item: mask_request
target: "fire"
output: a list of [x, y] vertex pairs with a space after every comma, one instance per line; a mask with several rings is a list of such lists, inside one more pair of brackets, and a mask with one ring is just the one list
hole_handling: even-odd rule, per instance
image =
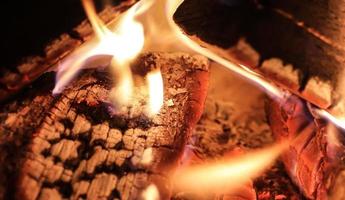
[[[115, 87], [111, 90], [110, 99], [114, 102], [115, 106], [129, 106], [132, 100], [134, 84], [130, 64], [144, 48], [145, 41], [145, 37], [143, 25], [136, 20], [136, 16], [146, 11], [150, 6], [153, 1], [148, 1], [144, 4], [138, 3], [133, 6], [108, 28], [99, 18], [96, 13], [92, 0], [82, 0], [82, 2], [88, 18], [95, 32], [97, 37], [87, 43], [67, 58], [59, 67], [57, 75], [57, 82], [53, 92], [55, 94], [60, 93], [63, 89], [73, 78], [86, 64], [90, 67], [97, 67], [110, 65], [115, 81]], [[150, 92], [149, 109], [148, 113], [151, 115], [159, 112], [160, 108], [163, 104], [163, 83], [159, 71], [148, 75]], [[96, 60], [95, 66], [90, 61], [92, 58]]]
[[[91, 0], [83, 0], [83, 5], [97, 37], [86, 43], [63, 61], [59, 67], [57, 75], [57, 82], [53, 92], [55, 94], [60, 92], [86, 64], [91, 67], [111, 66], [116, 85], [111, 92], [111, 96], [115, 104], [126, 105], [131, 103], [134, 84], [130, 64], [142, 51], [180, 51], [195, 52], [205, 56], [243, 77], [264, 88], [269, 94], [278, 99], [283, 99], [285, 94], [280, 88], [267, 81], [260, 75], [247, 67], [235, 64], [227, 60], [208, 49], [202, 47], [182, 33], [180, 29], [173, 21], [173, 15], [183, 0], [141, 0], [124, 13], [108, 27], [98, 18]], [[218, 190], [223, 185], [234, 189], [240, 184], [244, 183], [250, 178], [254, 178], [271, 165], [280, 154], [288, 145], [284, 143], [268, 148], [250, 153], [244, 156], [216, 163], [188, 168], [180, 171], [175, 178], [176, 186], [197, 190]], [[147, 74], [147, 81], [149, 96], [148, 115], [157, 114], [163, 104], [163, 82], [159, 69]], [[159, 199], [159, 194], [155, 185], [150, 185], [143, 193], [143, 199]], [[345, 128], [345, 123], [324, 110], [320, 110], [318, 114]], [[144, 162], [151, 162], [150, 156], [152, 152], [148, 150], [144, 156]]]
[[252, 179], [260, 175], [265, 170], [272, 165], [275, 160], [287, 147], [289, 143], [282, 143], [260, 150], [255, 151], [241, 156], [233, 157], [233, 158], [207, 164], [188, 167], [177, 172], [177, 173], [173, 180], [176, 186], [184, 190], [190, 190], [198, 192], [220, 192], [226, 188], [226, 191], [230, 191], [235, 190], [239, 187], [248, 182], [248, 180]]

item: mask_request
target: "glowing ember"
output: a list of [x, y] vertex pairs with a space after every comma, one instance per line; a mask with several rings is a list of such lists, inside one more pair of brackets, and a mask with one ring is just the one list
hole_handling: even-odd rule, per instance
[[226, 188], [227, 190], [235, 190], [242, 185], [247, 183], [248, 180], [258, 176], [266, 169], [272, 165], [275, 160], [287, 147], [289, 143], [284, 143], [265, 149], [256, 151], [230, 159], [203, 165], [188, 167], [179, 171], [174, 178], [175, 185], [179, 188], [183, 188], [183, 190], [192, 190], [198, 192], [220, 192], [219, 190]]
[[157, 187], [153, 184], [150, 185], [144, 190], [142, 194], [142, 198], [145, 200], [157, 200], [161, 199], [159, 197], [159, 193]]

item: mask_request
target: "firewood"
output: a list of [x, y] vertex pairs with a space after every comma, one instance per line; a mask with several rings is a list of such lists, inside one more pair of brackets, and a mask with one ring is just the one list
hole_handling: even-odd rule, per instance
[[325, 122], [316, 118], [312, 115], [305, 102], [293, 95], [282, 102], [276, 102], [272, 100], [267, 104], [267, 110], [269, 122], [273, 133], [277, 140], [282, 140], [293, 139], [293, 143], [290, 146], [289, 150], [283, 154], [281, 159], [284, 163], [286, 170], [294, 182], [308, 199], [345, 199], [344, 186], [344, 165], [343, 160], [344, 154], [343, 133], [339, 134], [339, 130], [335, 128], [327, 127]]
[[[169, 177], [176, 167], [183, 151], [185, 143], [201, 114], [208, 84], [208, 61], [204, 57], [175, 53], [148, 53], [141, 56], [135, 64], [139, 68], [150, 69], [155, 66], [160, 68], [164, 80], [165, 103], [159, 114], [150, 119], [144, 115], [129, 116], [123, 113], [115, 114], [107, 98], [109, 92], [112, 85], [110, 74], [101, 70], [90, 70], [85, 72], [75, 81], [59, 96], [54, 98], [49, 93], [39, 97], [46, 107], [39, 114], [37, 120], [30, 117], [36, 109], [31, 107], [40, 106], [40, 102], [25, 106], [28, 111], [22, 115], [20, 109], [15, 114], [3, 113], [4, 119], [1, 124], [2, 128], [8, 130], [8, 135], [15, 135], [17, 129], [38, 120], [37, 124], [25, 133], [29, 142], [21, 148], [24, 155], [20, 158], [16, 158], [11, 162], [17, 162], [17, 168], [5, 171], [14, 175], [7, 175], [8, 179], [15, 178], [7, 188], [7, 196], [11, 198], [26, 199], [70, 198], [75, 199], [81, 198], [94, 199], [112, 198], [131, 199], [141, 198], [141, 192], [151, 183], [155, 184], [162, 199], [167, 199], [171, 196]], [[152, 155], [152, 162], [143, 161], [143, 157]], [[9, 164], [7, 160], [3, 160], [2, 167]], [[24, 118], [24, 122], [16, 121]], [[12, 152], [6, 152], [9, 156]], [[19, 127], [15, 128], [17, 122]]]
[[[307, 1], [300, 1], [284, 2], [270, 1], [266, 4], [253, 4], [254, 1], [236, 1], [230, 5], [223, 4], [219, 1], [199, 0], [186, 0], [175, 14], [175, 21], [189, 34], [197, 37], [209, 44], [201, 43], [211, 49], [215, 44], [233, 60], [252, 68], [263, 75], [303, 98], [322, 108], [328, 108], [335, 106], [342, 91], [340, 87], [344, 71], [344, 64], [345, 50], [344, 45], [339, 45], [343, 32], [341, 24], [344, 16], [336, 17], [341, 11], [336, 2], [333, 2], [331, 8], [323, 7], [327, 2], [311, 3]], [[277, 58], [281, 63], [279, 67], [274, 66], [268, 67], [266, 61]], [[243, 40], [248, 48], [239, 48]], [[318, 86], [324, 88], [321, 93]], [[279, 76], [274, 72], [280, 71]], [[309, 25], [317, 30], [312, 30]], [[297, 7], [297, 10], [292, 10]]]

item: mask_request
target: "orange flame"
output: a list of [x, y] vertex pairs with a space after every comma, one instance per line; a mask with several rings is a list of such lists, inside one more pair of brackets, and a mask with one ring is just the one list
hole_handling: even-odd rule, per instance
[[261, 174], [265, 170], [272, 165], [275, 160], [288, 146], [288, 142], [284, 143], [278, 144], [268, 148], [252, 152], [244, 155], [229, 159], [207, 164], [188, 167], [177, 172], [177, 173], [173, 179], [176, 186], [184, 190], [190, 190], [198, 192], [218, 192], [226, 187], [226, 190], [230, 192], [247, 183], [251, 179], [255, 178]]

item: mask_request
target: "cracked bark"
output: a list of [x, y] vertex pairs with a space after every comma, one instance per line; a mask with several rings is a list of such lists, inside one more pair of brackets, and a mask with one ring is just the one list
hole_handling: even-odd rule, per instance
[[[165, 104], [160, 113], [152, 119], [139, 115], [133, 117], [126, 114], [115, 114], [109, 106], [107, 97], [111, 85], [110, 76], [107, 72], [90, 70], [85, 72], [75, 81], [58, 97], [52, 97], [48, 90], [40, 96], [33, 95], [22, 107], [15, 105], [6, 105], [2, 115], [1, 129], [6, 130], [1, 136], [8, 140], [12, 138], [21, 144], [16, 147], [21, 150], [21, 155], [11, 158], [15, 152], [8, 151], [4, 146], [11, 145], [5, 142], [0, 146], [2, 151], [1, 156], [8, 155], [2, 161], [0, 170], [4, 175], [1, 182], [5, 197], [9, 199], [45, 199], [49, 198], [56, 199], [68, 198], [75, 199], [104, 199], [108, 198], [133, 199], [140, 198], [141, 192], [151, 183], [156, 184], [162, 199], [167, 199], [171, 196], [169, 177], [178, 163], [180, 157], [189, 134], [200, 117], [208, 83], [208, 60], [202, 57], [176, 53], [172, 54], [164, 53], [149, 53], [141, 56], [136, 64], [138, 68], [150, 69], [151, 65], [160, 66], [164, 80], [165, 102], [169, 100], [174, 104]], [[149, 163], [142, 162], [143, 155], [148, 148], [152, 152], [153, 160]], [[2, 169], [10, 166], [10, 160], [15, 163], [11, 169]], [[25, 137], [25, 144], [19, 136]], [[39, 117], [30, 119], [31, 115]]]

